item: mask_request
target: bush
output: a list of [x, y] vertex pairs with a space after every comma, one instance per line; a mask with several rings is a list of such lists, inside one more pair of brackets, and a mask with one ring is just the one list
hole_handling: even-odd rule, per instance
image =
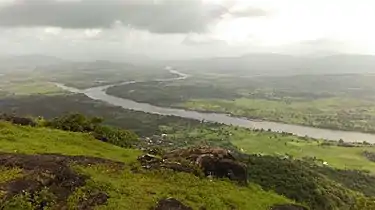
[[94, 131], [99, 124], [103, 122], [103, 120], [99, 118], [88, 118], [81, 114], [70, 114], [55, 118], [53, 120], [48, 122], [46, 126], [67, 131], [78, 132], [90, 132]]
[[47, 122], [46, 125], [48, 127], [59, 129], [67, 131], [91, 133], [96, 139], [113, 144], [118, 146], [123, 147], [129, 148], [136, 144], [138, 140], [138, 136], [134, 133], [130, 131], [111, 127], [102, 125], [100, 124], [104, 121], [102, 119], [97, 117], [89, 118], [81, 114], [69, 114], [61, 117], [55, 118], [52, 120]]
[[121, 147], [125, 147], [127, 148], [131, 147], [135, 144], [136, 144], [138, 140], [138, 136], [134, 133], [130, 131], [126, 130], [123, 130], [106, 126], [99, 126], [94, 130], [93, 134], [96, 139], [116, 145]]

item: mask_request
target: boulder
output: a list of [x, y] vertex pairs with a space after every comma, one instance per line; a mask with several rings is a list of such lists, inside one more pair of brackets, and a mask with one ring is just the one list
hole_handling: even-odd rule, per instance
[[181, 149], [175, 150], [165, 154], [162, 158], [149, 154], [141, 156], [137, 159], [141, 162], [142, 167], [147, 169], [162, 168], [166, 168], [182, 172], [193, 173], [196, 175], [202, 174], [201, 170], [206, 176], [210, 176], [222, 178], [228, 178], [231, 180], [237, 181], [241, 183], [247, 183], [247, 166], [234, 158], [228, 150], [219, 148], [199, 147], [200, 148]]
[[228, 178], [235, 181], [246, 183], [247, 181], [247, 169], [246, 165], [234, 160], [228, 159], [219, 159], [208, 156], [208, 157], [203, 158], [200, 164], [200, 165], [206, 176], [213, 175], [211, 176], [223, 178]]
[[17, 125], [28, 126], [36, 126], [37, 124], [33, 119], [24, 117], [20, 117], [12, 115], [3, 114], [1, 115], [0, 116], [0, 120], [4, 120], [12, 123]]
[[243, 183], [247, 183], [247, 169], [246, 165], [236, 160], [228, 150], [220, 148], [200, 147], [199, 148], [183, 149], [176, 150], [166, 154], [164, 157], [165, 159], [182, 158], [191, 161], [196, 165], [203, 171], [206, 176], [211, 176], [223, 178], [229, 178], [229, 179]]

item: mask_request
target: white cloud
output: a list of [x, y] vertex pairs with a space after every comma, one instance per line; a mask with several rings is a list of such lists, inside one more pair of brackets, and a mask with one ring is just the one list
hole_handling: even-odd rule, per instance
[[61, 33], [62, 29], [58, 27], [48, 27], [46, 28], [45, 28], [44, 32], [47, 34], [55, 35], [59, 35]]
[[86, 29], [85, 32], [84, 32], [87, 38], [94, 38], [98, 36], [102, 31], [102, 29]]

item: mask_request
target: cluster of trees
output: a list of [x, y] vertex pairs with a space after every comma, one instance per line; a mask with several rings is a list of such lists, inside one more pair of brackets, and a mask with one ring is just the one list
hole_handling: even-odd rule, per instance
[[103, 102], [93, 100], [82, 94], [73, 94], [71, 95], [62, 95], [46, 96], [42, 95], [14, 98], [8, 98], [0, 99], [0, 109], [4, 112], [11, 113], [13, 112], [20, 116], [26, 116], [30, 115], [35, 116], [41, 116], [48, 120], [67, 114], [74, 110], [74, 112], [81, 113], [86, 116], [97, 116], [105, 119], [104, 125], [105, 124], [130, 130], [143, 137], [151, 136], [155, 134], [162, 134], [160, 127], [164, 125], [179, 129], [196, 126], [201, 124], [199, 121], [186, 119], [180, 117], [170, 116], [164, 116], [155, 114], [151, 114], [138, 111], [128, 110], [122, 109], [124, 108], [109, 105]]
[[55, 118], [49, 121], [46, 121], [45, 126], [53, 128], [67, 131], [78, 132], [83, 132], [92, 134], [96, 139], [113, 144], [118, 146], [127, 148], [132, 147], [137, 144], [139, 139], [137, 135], [131, 131], [117, 128], [104, 125], [102, 125], [103, 119], [96, 117], [89, 118], [81, 114], [68, 114], [63, 116]]
[[368, 172], [364, 171], [352, 170], [345, 170], [328, 167], [321, 167], [314, 165], [312, 165], [311, 169], [316, 171], [317, 172], [322, 174], [331, 179], [352, 190], [360, 192], [367, 196], [371, 197], [371, 196], [375, 197], [375, 177]]
[[[258, 184], [267, 190], [272, 190], [296, 201], [307, 205], [312, 209], [323, 209], [327, 210], [340, 209], [371, 209], [375, 207], [374, 196], [374, 190], [375, 178], [358, 171], [348, 171], [324, 168], [315, 166], [303, 161], [290, 159], [284, 159], [272, 156], [254, 156], [246, 156], [248, 165], [249, 177], [249, 181]], [[361, 207], [366, 206], [366, 208]]]

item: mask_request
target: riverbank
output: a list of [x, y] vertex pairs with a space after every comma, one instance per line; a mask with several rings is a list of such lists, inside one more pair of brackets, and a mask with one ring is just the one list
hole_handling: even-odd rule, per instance
[[[348, 142], [361, 142], [365, 141], [371, 143], [375, 143], [375, 135], [371, 134], [356, 132], [338, 131], [326, 129], [322, 129], [303, 126], [272, 122], [264, 121], [260, 122], [256, 121], [247, 120], [240, 118], [231, 117], [225, 114], [209, 113], [204, 113], [179, 109], [166, 108], [154, 106], [146, 103], [140, 103], [130, 100], [108, 95], [105, 91], [106, 87], [98, 87], [80, 91], [91, 99], [103, 101], [107, 103], [127, 109], [162, 115], [180, 116], [179, 117], [219, 123], [247, 128], [269, 130], [276, 132], [280, 132], [291, 133], [298, 136], [304, 137], [306, 136], [317, 139], [337, 140], [342, 140]], [[72, 88], [61, 84], [58, 86], [68, 91], [72, 91]]]
[[[269, 90], [263, 89], [255, 91], [251, 89], [243, 89], [243, 83], [236, 87], [234, 84], [229, 84], [225, 81], [206, 80], [206, 78], [195, 77], [190, 79], [184, 79], [177, 81], [159, 82], [163, 80], [155, 80], [124, 85], [116, 85], [107, 89], [107, 94], [121, 98], [129, 99], [137, 102], [150, 104], [161, 107], [183, 109], [207, 113], [216, 113], [229, 114], [232, 116], [249, 119], [253, 121], [267, 121], [335, 130], [360, 132], [367, 133], [375, 133], [375, 101], [365, 97], [357, 97], [346, 95], [319, 95], [309, 96], [309, 93], [299, 93], [297, 89], [294, 93], [287, 93], [276, 95], [275, 90]], [[284, 90], [280, 87], [280, 91]]]

